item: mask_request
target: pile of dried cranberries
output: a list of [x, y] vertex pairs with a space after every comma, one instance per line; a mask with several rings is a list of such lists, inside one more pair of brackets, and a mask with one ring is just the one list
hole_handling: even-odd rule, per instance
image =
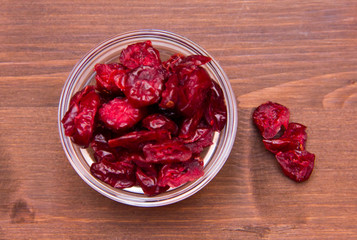
[[200, 155], [203, 149], [211, 145], [213, 137], [215, 131], [220, 131], [225, 127], [227, 115], [223, 92], [219, 85], [212, 80], [202, 65], [210, 61], [209, 57], [197, 55], [185, 56], [177, 53], [164, 62], [161, 61], [159, 51], [153, 47], [150, 41], [130, 45], [120, 53], [119, 63], [99, 64], [95, 65], [96, 77], [96, 86], [88, 86], [78, 92], [71, 98], [69, 108], [62, 121], [66, 136], [71, 137], [72, 141], [84, 148], [91, 147], [95, 160], [90, 169], [94, 176], [104, 182], [116, 188], [122, 189], [136, 185], [140, 186], [146, 195], [151, 196], [164, 192], [171, 187], [176, 187], [203, 176], [203, 161]]
[[307, 139], [306, 128], [304, 125], [297, 123], [289, 122], [290, 112], [289, 114], [289, 109], [284, 106], [277, 103], [267, 102], [256, 108], [253, 114], [253, 120], [255, 124], [260, 131], [264, 139], [263, 142], [266, 149], [275, 154], [275, 156], [285, 175], [295, 181], [300, 182], [307, 180], [311, 175], [314, 165], [315, 155], [305, 150], [306, 141]]

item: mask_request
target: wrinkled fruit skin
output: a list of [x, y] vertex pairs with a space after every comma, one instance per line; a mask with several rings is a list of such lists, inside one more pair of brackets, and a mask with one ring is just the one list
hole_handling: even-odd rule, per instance
[[97, 162], [104, 160], [111, 162], [116, 162], [118, 159], [118, 154], [116, 150], [116, 149], [111, 148], [108, 144], [108, 140], [110, 137], [110, 133], [101, 131], [97, 131], [99, 132], [93, 137], [92, 143], [91, 141], [90, 146], [93, 149], [94, 153], [93, 155]]
[[149, 171], [145, 172], [145, 171], [139, 168], [138, 168], [136, 172], [136, 179], [138, 183], [141, 187], [146, 195], [151, 196], [153, 196], [159, 194], [168, 190], [169, 186], [165, 185], [166, 186], [158, 186], [158, 174], [156, 170], [154, 171]]
[[176, 123], [172, 120], [165, 116], [157, 113], [158, 114], [153, 114], [146, 117], [142, 120], [142, 126], [147, 129], [150, 130], [158, 130], [156, 129], [166, 130], [172, 134], [173, 135], [177, 135], [178, 133], [178, 127]]
[[288, 127], [280, 138], [276, 139], [264, 139], [263, 142], [265, 146], [265, 148], [275, 154], [279, 152], [285, 152], [291, 150], [301, 150], [301, 151], [305, 150], [305, 148], [307, 137], [306, 131], [306, 126], [303, 125], [298, 123], [289, 123]]
[[112, 186], [112, 187], [121, 189], [131, 187], [135, 185], [136, 178], [135, 177], [135, 165], [125, 162], [118, 162], [112, 163], [105, 160], [100, 161], [102, 162], [94, 163], [92, 164], [90, 170], [93, 175], [102, 181]]
[[127, 48], [122, 51], [119, 59], [122, 64], [126, 67], [130, 69], [134, 69], [141, 66], [157, 66], [161, 65], [160, 55], [158, 51], [154, 47], [153, 49], [151, 41], [145, 41], [147, 42], [142, 42], [130, 45]]
[[204, 175], [204, 164], [200, 155], [204, 153], [204, 149], [212, 145], [215, 133], [223, 129], [227, 120], [227, 111], [223, 92], [220, 86], [213, 81], [203, 65], [212, 61], [209, 57], [197, 55], [185, 56], [179, 53], [172, 55], [167, 61], [161, 62], [159, 51], [153, 47], [151, 41], [144, 41], [127, 46], [121, 53], [117, 63], [99, 63], [94, 66], [96, 86], [88, 86], [78, 92], [71, 98], [68, 110], [62, 120], [63, 127], [67, 136], [71, 137], [73, 142], [83, 147], [89, 147], [95, 161], [90, 168], [91, 174], [101, 181], [115, 188], [121, 189], [139, 185], [146, 196], [154, 196], [164, 192], [171, 188], [176, 188], [188, 182], [196, 180]]
[[277, 133], [281, 130], [281, 126], [285, 126], [285, 130], [288, 126], [290, 114], [289, 110], [285, 106], [275, 103], [269, 101], [269, 102], [261, 105], [254, 111], [253, 116], [253, 121], [260, 131], [264, 139], [270, 139], [274, 138]]
[[143, 151], [145, 156], [145, 161], [151, 163], [160, 163], [181, 162], [187, 161], [191, 158], [192, 154], [192, 153], [189, 148], [188, 148], [182, 143], [178, 141], [164, 141], [166, 142], [155, 144], [148, 144], [143, 147]]
[[226, 106], [224, 100], [224, 96], [223, 92], [221, 88], [217, 83], [213, 82], [211, 89], [210, 87], [208, 102], [208, 106], [205, 111], [205, 119], [207, 123], [211, 126], [214, 131], [221, 131], [224, 127], [226, 123], [227, 119], [227, 111]]
[[71, 98], [69, 109], [61, 121], [65, 130], [65, 135], [71, 137], [73, 142], [81, 146], [86, 147], [88, 146], [91, 140], [93, 133], [95, 129], [95, 117], [97, 112], [100, 105], [100, 99], [99, 95], [95, 92], [93, 87], [87, 87], [75, 95]]
[[295, 181], [300, 182], [307, 180], [310, 176], [312, 172], [314, 165], [315, 155], [306, 151], [290, 150], [291, 151], [283, 152], [279, 152], [276, 156], [276, 158], [282, 169], [285, 175]]
[[203, 166], [203, 162], [199, 160], [194, 159], [192, 160], [187, 162], [179, 163], [173, 163], [164, 165], [161, 170], [159, 176], [158, 185], [160, 186], [164, 186], [177, 187], [190, 181], [192, 181], [204, 175]]
[[140, 121], [144, 114], [143, 110], [135, 107], [125, 98], [116, 98], [111, 101], [107, 103], [103, 104], [99, 110], [99, 118], [105, 125], [108, 128], [115, 131], [121, 131], [133, 127], [136, 123]]
[[[315, 158], [315, 155], [305, 150], [307, 138], [306, 128], [307, 127], [301, 124], [292, 122], [288, 124], [289, 118], [289, 110], [284, 106], [277, 103], [268, 102], [259, 106], [253, 113], [253, 120], [254, 122], [261, 132], [262, 136], [264, 137], [263, 142], [266, 149], [275, 154], [276, 159], [280, 165], [285, 175], [297, 182], [306, 181], [310, 176], [313, 170]], [[278, 139], [276, 136], [278, 132], [284, 132]], [[280, 129], [282, 125], [286, 129]]]
[[137, 107], [142, 107], [154, 104], [160, 100], [161, 93], [163, 89], [164, 74], [161, 69], [147, 66], [143, 66], [137, 68], [131, 72], [129, 74], [124, 87], [124, 92], [127, 97], [132, 104]]
[[180, 87], [178, 91], [178, 96], [179, 100], [177, 103], [177, 110], [183, 115], [187, 117], [192, 117], [197, 110], [204, 108], [205, 101], [212, 83], [212, 82], [206, 70], [201, 67], [197, 66], [195, 70], [189, 71], [187, 75], [181, 72], [186, 71], [186, 68], [182, 69], [179, 75], [182, 75], [182, 78], [180, 80]]
[[126, 77], [127, 70], [123, 65], [115, 63], [111, 63], [113, 64], [96, 64], [95, 66], [95, 70], [97, 74], [96, 77], [97, 90], [101, 92], [113, 94], [119, 94], [121, 93], [120, 82], [125, 81]]
[[168, 131], [159, 129], [160, 130], [154, 130], [148, 131], [144, 130], [140, 131], [134, 131], [124, 135], [117, 138], [112, 139], [108, 141], [109, 146], [113, 148], [116, 147], [122, 147], [133, 150], [137, 150], [139, 149], [141, 144], [152, 141], [160, 140], [160, 141], [168, 139], [172, 138], [171, 137], [170, 133]]

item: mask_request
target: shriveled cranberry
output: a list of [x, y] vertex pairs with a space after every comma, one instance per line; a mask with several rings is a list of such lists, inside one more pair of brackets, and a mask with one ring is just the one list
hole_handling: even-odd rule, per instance
[[137, 68], [130, 72], [124, 86], [124, 92], [127, 97], [132, 104], [138, 107], [148, 106], [155, 103], [159, 101], [163, 87], [164, 75], [162, 69], [153, 67], [146, 66], [142, 66]]
[[211, 60], [209, 57], [198, 55], [192, 55], [185, 57], [176, 67], [174, 70], [178, 75], [179, 79], [184, 79], [184, 78], [200, 68], [201, 68], [200, 65], [202, 65], [210, 61]]
[[113, 163], [106, 160], [92, 164], [90, 170], [93, 175], [97, 178], [106, 183], [116, 188], [122, 189], [134, 186], [136, 181], [135, 174], [135, 167], [132, 163], [124, 162], [117, 162]]
[[178, 131], [178, 127], [176, 123], [167, 117], [161, 114], [157, 113], [153, 114], [152, 114], [146, 117], [142, 120], [142, 126], [150, 130], [153, 130], [160, 129], [169, 131], [172, 135], [177, 135]]
[[87, 86], [83, 89], [77, 92], [76, 93], [76, 94], [72, 96], [70, 100], [70, 105], [68, 106], [73, 106], [71, 105], [75, 104], [79, 105], [80, 101], [83, 97], [84, 96], [90, 92], [95, 91], [95, 87], [91, 85], [89, 86]]
[[196, 67], [198, 68], [187, 75], [185, 74], [183, 78], [179, 79], [180, 83], [179, 91], [178, 92], [179, 100], [177, 104], [177, 110], [185, 116], [188, 117], [192, 117], [197, 110], [203, 108], [210, 88], [212, 84], [211, 79], [209, 75], [206, 70], [200, 67]]
[[116, 63], [112, 63], [110, 64], [96, 64], [95, 66], [95, 70], [97, 73], [96, 77], [97, 89], [99, 91], [109, 93], [120, 94], [122, 89], [120, 87], [120, 82], [121, 82], [125, 81], [126, 77], [127, 70], [123, 65]]
[[275, 154], [279, 152], [285, 152], [291, 150], [301, 150], [301, 151], [305, 150], [305, 146], [307, 138], [306, 130], [306, 126], [303, 125], [298, 123], [289, 123], [288, 127], [280, 138], [276, 139], [264, 139], [263, 142], [265, 146], [265, 148]]
[[285, 175], [297, 182], [301, 182], [307, 180], [310, 176], [312, 172], [314, 165], [315, 155], [306, 151], [290, 150], [291, 151], [284, 152], [280, 152], [276, 154], [276, 158], [280, 165]]
[[280, 130], [283, 125], [287, 129], [289, 121], [290, 114], [288, 108], [282, 105], [275, 103], [269, 101], [261, 105], [254, 111], [253, 116], [253, 121], [260, 131], [264, 139], [270, 139], [276, 136], [276, 135]]
[[102, 105], [99, 111], [99, 116], [100, 120], [104, 123], [106, 127], [112, 130], [117, 131], [125, 130], [134, 126], [138, 122], [139, 122], [144, 115], [144, 110], [135, 107], [125, 98], [115, 98], [109, 102]]
[[75, 127], [74, 122], [75, 117], [78, 115], [79, 107], [79, 105], [77, 104], [72, 104], [67, 111], [65, 115], [62, 119], [61, 121], [63, 125], [63, 127], [65, 131], [65, 135], [68, 136], [72, 136], [74, 135], [76, 131]]
[[162, 143], [153, 144], [149, 143], [143, 147], [143, 151], [145, 156], [145, 160], [146, 162], [157, 163], [180, 162], [188, 161], [191, 157], [192, 156], [192, 152], [182, 143], [178, 141], [174, 141], [168, 140], [170, 141], [160, 142]]
[[94, 136], [92, 141], [90, 145], [94, 152], [94, 158], [99, 162], [103, 160], [106, 160], [110, 162], [116, 162], [118, 159], [118, 152], [114, 149], [110, 147], [109, 148], [108, 141], [111, 137], [111, 136], [110, 132], [103, 130], [105, 129], [101, 129], [98, 132], [99, 128]]
[[138, 183], [143, 190], [145, 194], [149, 196], [153, 196], [161, 193], [164, 192], [169, 189], [169, 186], [163, 186], [165, 187], [159, 186], [157, 185], [158, 179], [157, 181], [158, 175], [158, 174], [159, 173], [150, 171], [148, 172], [143, 170], [139, 168], [137, 168], [136, 173], [136, 179]]
[[162, 92], [161, 96], [162, 98], [160, 103], [159, 106], [164, 109], [174, 109], [176, 106], [178, 101], [179, 87], [179, 81], [176, 74], [174, 74], [170, 76], [168, 80], [165, 84], [165, 88]]
[[95, 91], [93, 87], [86, 87], [86, 88], [74, 95], [71, 100], [69, 109], [61, 121], [65, 130], [65, 135], [71, 137], [73, 142], [81, 146], [86, 147], [88, 146], [91, 140], [93, 133], [95, 129], [95, 119], [100, 103], [100, 97]]
[[201, 109], [197, 109], [197, 110], [192, 117], [185, 118], [182, 124], [181, 125], [179, 134], [179, 138], [184, 139], [189, 138], [194, 135], [200, 122], [204, 112], [204, 109], [200, 108]]
[[178, 53], [173, 55], [168, 59], [168, 60], [162, 63], [163, 67], [169, 72], [174, 72], [174, 70], [182, 61], [185, 58], [184, 55]]
[[212, 81], [212, 87], [210, 88], [208, 100], [208, 106], [205, 110], [205, 115], [204, 115], [207, 122], [212, 128], [215, 131], [221, 131], [225, 125], [227, 120], [227, 110], [224, 99], [224, 95], [222, 90], [221, 88], [216, 82]]
[[211, 61], [211, 58], [206, 56], [200, 55], [189, 55], [180, 62], [181, 66], [189, 66], [191, 67], [193, 65], [198, 66], [203, 65]]
[[140, 66], [159, 66], [161, 63], [159, 51], [152, 47], [152, 45], [151, 41], [147, 41], [145, 42], [140, 42], [135, 44], [129, 45], [126, 49], [122, 50], [121, 54], [119, 59], [122, 64], [128, 68], [133, 69], [134, 69]]
[[166, 131], [168, 130], [164, 130], [158, 129], [160, 130], [154, 130], [148, 131], [144, 130], [140, 131], [134, 131], [114, 139], [109, 140], [108, 142], [110, 147], [114, 148], [115, 147], [122, 147], [130, 149], [137, 150], [140, 146], [141, 144], [146, 142], [159, 140], [160, 141], [166, 140], [171, 138], [170, 132]]
[[184, 142], [186, 147], [188, 147], [193, 154], [198, 154], [202, 152], [204, 148], [209, 146], [213, 144], [213, 140], [214, 132], [211, 128], [204, 127], [200, 127], [198, 128], [197, 128], [194, 135], [187, 139], [184, 139], [183, 142]]
[[186, 162], [175, 163], [171, 163], [164, 165], [161, 169], [159, 174], [158, 185], [160, 186], [164, 186], [177, 187], [188, 182], [193, 181], [199, 178], [204, 175], [203, 166], [203, 161], [201, 160], [194, 159]]

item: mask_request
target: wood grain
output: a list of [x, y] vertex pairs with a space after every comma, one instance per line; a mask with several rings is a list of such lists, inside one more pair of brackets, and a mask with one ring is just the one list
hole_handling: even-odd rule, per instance
[[[3, 0], [0, 6], [0, 209], [0, 239], [261, 239], [357, 239], [357, 37], [357, 2], [348, 0], [282, 1], [248, 0], [228, 1], [127, 1], [83, 0], [77, 1], [59, 0], [19, 1]], [[60, 94], [65, 81], [74, 64], [88, 51], [100, 42], [114, 35], [127, 31], [146, 28], [168, 30], [185, 36], [201, 45], [219, 61], [229, 78], [237, 98], [239, 120], [236, 141], [229, 159], [214, 180], [194, 196], [171, 206], [147, 209], [128, 206], [114, 202], [97, 193], [81, 180], [67, 160], [60, 143], [57, 127], [57, 108]], [[283, 175], [273, 156], [264, 149], [257, 131], [251, 123], [251, 113], [256, 106], [267, 100], [275, 101], [290, 107], [292, 120], [308, 126], [308, 149], [316, 154], [316, 166], [310, 180], [298, 185]]]

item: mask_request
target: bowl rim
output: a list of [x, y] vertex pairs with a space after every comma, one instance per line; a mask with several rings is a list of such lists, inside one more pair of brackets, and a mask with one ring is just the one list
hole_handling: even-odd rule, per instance
[[[127, 32], [113, 36], [105, 40], [98, 44], [84, 55], [75, 65], [67, 78], [62, 90], [59, 103], [58, 116], [58, 127], [62, 146], [69, 162], [80, 177], [92, 188], [103, 195], [115, 201], [132, 206], [147, 207], [154, 207], [163, 206], [175, 203], [187, 198], [193, 195], [209, 183], [217, 174], [221, 169], [228, 158], [233, 147], [236, 135], [238, 122], [238, 115], [236, 99], [228, 78], [224, 71], [215, 59], [204, 49], [196, 43], [180, 35], [168, 31], [155, 29], [142, 29]], [[120, 194], [115, 194], [111, 189], [116, 192], [120, 189], [115, 189], [97, 179], [89, 173], [82, 172], [84, 166], [79, 161], [75, 161], [71, 155], [73, 155], [73, 144], [69, 137], [65, 136], [61, 120], [69, 106], [64, 106], [64, 99], [67, 97], [66, 94], [76, 82], [76, 77], [78, 81], [78, 72], [89, 63], [91, 58], [97, 54], [112, 42], [127, 38], [140, 36], [149, 38], [153, 36], [167, 37], [175, 39], [180, 43], [184, 43], [188, 46], [192, 47], [202, 55], [206, 55], [212, 59], [208, 64], [214, 70], [224, 79], [220, 84], [225, 95], [225, 99], [227, 107], [227, 124], [220, 134], [224, 131], [226, 136], [229, 132], [227, 139], [223, 139], [225, 147], [223, 147], [220, 155], [221, 161], [217, 161], [214, 171], [209, 174], [205, 171], [204, 176], [192, 182], [185, 184], [189, 187], [188, 191], [185, 187], [182, 191], [175, 192], [174, 196], [169, 198], [159, 196], [163, 194], [152, 197], [140, 197], [141, 201], [137, 201], [138, 197], [131, 193], [125, 191], [125, 197]], [[72, 149], [67, 149], [69, 143]], [[229, 129], [226, 128], [230, 122]], [[198, 185], [196, 182], [199, 180]]]

